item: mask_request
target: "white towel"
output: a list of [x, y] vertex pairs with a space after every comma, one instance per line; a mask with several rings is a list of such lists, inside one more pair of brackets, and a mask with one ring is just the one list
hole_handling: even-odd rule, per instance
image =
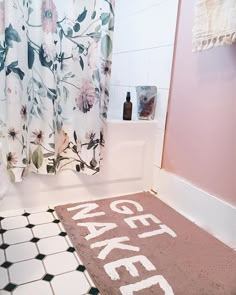
[[196, 0], [195, 15], [193, 33], [193, 52], [199, 51], [207, 49], [218, 46], [229, 45], [236, 41], [236, 0]]

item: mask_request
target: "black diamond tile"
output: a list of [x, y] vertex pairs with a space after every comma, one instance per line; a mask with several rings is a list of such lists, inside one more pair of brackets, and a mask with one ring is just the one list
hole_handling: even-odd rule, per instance
[[8, 248], [9, 246], [10, 245], [3, 243], [5, 244], [0, 245], [0, 249], [3, 249], [4, 250]]
[[63, 237], [67, 236], [67, 233], [66, 232], [62, 232], [58, 235]]
[[26, 213], [28, 212], [25, 213], [21, 215], [24, 216], [26, 217], [30, 216], [30, 213]]
[[72, 253], [76, 251], [74, 247], [69, 247], [67, 250], [67, 252], [71, 252]]
[[11, 292], [17, 287], [17, 285], [10, 283], [3, 289], [3, 290]]
[[52, 222], [55, 223], [60, 223], [60, 220], [56, 219]]
[[4, 234], [6, 231], [7, 230], [1, 229], [0, 230], [0, 234]]
[[30, 229], [34, 227], [36, 226], [32, 224], [29, 224], [25, 227]]
[[100, 291], [96, 288], [92, 287], [89, 291], [88, 294], [95, 295], [97, 295], [99, 292]]
[[36, 243], [41, 239], [35, 238], [34, 238], [29, 241], [35, 243]]
[[4, 218], [5, 217], [1, 217], [0, 215], [0, 220], [1, 222]]
[[2, 268], [6, 268], [6, 269], [10, 267], [12, 264], [11, 262], [6, 261], [2, 264], [1, 265]]
[[47, 212], [52, 213], [56, 210], [53, 209], [48, 209]]
[[79, 272], [84, 272], [86, 269], [84, 265], [79, 265], [79, 267], [75, 270], [81, 271]]
[[49, 274], [47, 274], [41, 279], [48, 282], [50, 282], [54, 277], [54, 276]]
[[34, 258], [38, 260], [42, 260], [47, 256], [43, 254], [39, 254]]

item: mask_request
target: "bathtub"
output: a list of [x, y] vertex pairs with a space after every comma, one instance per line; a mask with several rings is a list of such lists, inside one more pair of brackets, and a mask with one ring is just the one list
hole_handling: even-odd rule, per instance
[[45, 206], [49, 204], [61, 204], [65, 203], [92, 200], [128, 194], [143, 191], [150, 190], [152, 186], [154, 143], [155, 134], [157, 129], [157, 122], [153, 121], [133, 121], [107, 120], [107, 136], [106, 147], [103, 164], [100, 173], [94, 176], [89, 176], [77, 174], [71, 171], [63, 171], [55, 176], [42, 176], [31, 174], [21, 183], [10, 186], [8, 193], [0, 203], [0, 211], [24, 208], [37, 207]]

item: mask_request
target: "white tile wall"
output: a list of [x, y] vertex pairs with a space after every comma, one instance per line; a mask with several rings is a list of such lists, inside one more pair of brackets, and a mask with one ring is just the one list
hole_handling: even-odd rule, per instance
[[117, 0], [116, 3], [116, 19], [119, 23], [120, 21], [120, 20], [133, 14], [156, 5], [161, 2], [163, 2], [163, 0], [128, 0], [130, 1], [124, 0]]
[[116, 0], [116, 17], [113, 54], [113, 65], [111, 83], [109, 118], [118, 119], [122, 119], [123, 102], [125, 101], [126, 92], [130, 90], [133, 104], [133, 119], [137, 119], [136, 97], [135, 86], [140, 85], [152, 85], [158, 87], [158, 96], [155, 119], [157, 120], [156, 143], [154, 162], [154, 166], [161, 167], [161, 163], [163, 148], [165, 129], [172, 65], [178, 6], [178, 0]]
[[148, 83], [148, 64], [149, 60], [148, 55], [146, 50], [141, 50], [139, 51], [135, 51], [124, 53], [114, 54], [113, 59], [113, 63], [111, 84], [116, 85], [122, 85], [131, 86]]
[[162, 88], [169, 89], [170, 85], [171, 73], [172, 66], [173, 52], [173, 45], [169, 45], [171, 46], [160, 47], [152, 49], [151, 50], [146, 52], [148, 56], [148, 63], [146, 67], [147, 67], [148, 83], [150, 85], [155, 85], [159, 88], [158, 89]]
[[[132, 15], [125, 16], [125, 15], [121, 18], [116, 19], [116, 23], [114, 39], [114, 54], [122, 52], [138, 50], [143, 49], [154, 48], [173, 44], [175, 34], [176, 14], [177, 5], [178, 1], [174, 0], [168, 0], [164, 1], [151, 1], [156, 3], [155, 7], [149, 2], [150, 7], [146, 6], [146, 9], [140, 10], [131, 14]], [[133, 1], [129, 1], [133, 6], [137, 6]], [[147, 5], [146, 1], [142, 1], [143, 5]], [[124, 2], [119, 0], [116, 2]], [[116, 12], [119, 13], [119, 10]]]

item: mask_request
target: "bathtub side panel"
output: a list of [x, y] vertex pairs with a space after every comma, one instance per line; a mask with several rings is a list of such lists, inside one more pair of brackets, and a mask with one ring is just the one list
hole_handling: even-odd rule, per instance
[[42, 206], [50, 204], [62, 204], [66, 202], [76, 202], [117, 196], [151, 189], [152, 179], [152, 169], [153, 157], [154, 135], [156, 127], [155, 122], [122, 122], [116, 121], [107, 123], [107, 139], [103, 165], [100, 173], [94, 176], [79, 175], [71, 171], [63, 171], [55, 176], [50, 176], [30, 175], [20, 184], [11, 185], [10, 190], [3, 200], [0, 203], [0, 211], [22, 208], [26, 208]]

